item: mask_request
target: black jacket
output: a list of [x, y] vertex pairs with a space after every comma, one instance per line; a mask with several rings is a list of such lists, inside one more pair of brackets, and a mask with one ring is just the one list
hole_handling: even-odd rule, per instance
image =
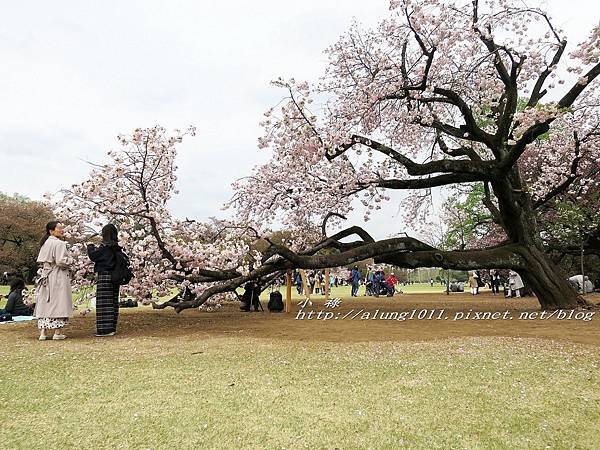
[[7, 303], [5, 307], [5, 311], [12, 314], [14, 316], [28, 316], [32, 315], [32, 310], [28, 306], [24, 304], [22, 299], [22, 295], [20, 291], [11, 291], [8, 297]]
[[93, 244], [89, 244], [87, 247], [87, 252], [90, 259], [95, 263], [94, 270], [96, 272], [109, 272], [113, 270], [115, 266], [115, 252], [121, 249], [118, 245], [110, 246], [103, 244], [97, 247]]
[[254, 305], [258, 304], [261, 291], [261, 288], [259, 283], [251, 281], [247, 283], [244, 287], [245, 291], [242, 297], [242, 302], [249, 304], [247, 305], [254, 304]]

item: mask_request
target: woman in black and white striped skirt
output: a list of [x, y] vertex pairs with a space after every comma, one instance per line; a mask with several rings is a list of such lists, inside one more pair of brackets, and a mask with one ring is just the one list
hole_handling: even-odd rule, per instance
[[96, 336], [111, 336], [116, 333], [119, 310], [119, 291], [120, 285], [112, 282], [111, 275], [111, 271], [115, 268], [116, 262], [116, 258], [115, 253], [120, 250], [118, 243], [118, 235], [116, 227], [112, 224], [108, 224], [102, 228], [102, 244], [97, 247], [93, 244], [89, 244], [87, 247], [88, 256], [95, 264], [94, 270], [97, 274], [96, 307]]

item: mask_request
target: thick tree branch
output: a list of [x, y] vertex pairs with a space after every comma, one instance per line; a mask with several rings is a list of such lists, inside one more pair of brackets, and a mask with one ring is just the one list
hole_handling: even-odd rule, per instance
[[538, 104], [539, 100], [548, 92], [545, 89], [542, 91], [543, 84], [559, 62], [565, 49], [567, 44], [567, 40], [562, 40], [559, 44], [556, 52], [550, 64], [540, 75], [537, 80], [535, 84], [528, 102], [526, 107], [532, 107]]
[[324, 218], [321, 225], [322, 235], [323, 238], [327, 238], [326, 230], [327, 222], [331, 217], [337, 217], [346, 220], [346, 217], [338, 213], [334, 212], [329, 212]]
[[525, 262], [519, 252], [519, 246], [514, 244], [510, 244], [490, 249], [474, 250], [448, 251], [426, 251], [404, 252], [376, 257], [374, 262], [391, 264], [405, 268], [432, 267], [440, 267], [444, 269], [462, 270], [483, 269], [492, 267], [500, 269], [521, 269], [525, 268]]
[[518, 245], [512, 244], [485, 250], [455, 251], [446, 252], [438, 250], [424, 243], [412, 238], [394, 238], [364, 244], [340, 253], [334, 254], [300, 255], [282, 246], [278, 246], [277, 254], [281, 257], [254, 270], [246, 276], [236, 277], [226, 282], [210, 287], [198, 297], [192, 300], [160, 305], [155, 307], [173, 306], [178, 313], [185, 309], [198, 307], [212, 296], [221, 293], [233, 291], [248, 281], [263, 278], [273, 273], [293, 268], [306, 269], [321, 269], [345, 266], [369, 258], [374, 258], [376, 262], [393, 264], [402, 267], [410, 268], [421, 267], [438, 267], [464, 270], [493, 267], [500, 268], [525, 269], [525, 262], [520, 253]]
[[442, 95], [448, 98], [451, 102], [454, 105], [459, 109], [465, 121], [465, 126], [460, 128], [468, 132], [470, 136], [475, 140], [481, 142], [490, 148], [495, 148], [493, 135], [490, 134], [481, 129], [477, 124], [470, 107], [468, 105], [455, 91], [444, 88], [434, 87], [434, 93]]
[[586, 83], [581, 83], [577, 82], [563, 97], [558, 103], [558, 108], [567, 108], [571, 106], [582, 92], [600, 73], [600, 63], [598, 63], [587, 72], [584, 76], [587, 81]]
[[481, 181], [486, 181], [483, 177], [473, 174], [447, 174], [426, 178], [404, 180], [396, 179], [389, 179], [376, 182], [377, 187], [400, 190], [417, 189], [425, 189], [435, 187], [451, 185], [459, 183], [463, 183]]
[[[537, 123], [531, 126], [516, 143], [510, 151], [508, 155], [499, 162], [498, 167], [499, 170], [506, 170], [514, 165], [519, 158], [523, 153], [528, 145], [550, 129], [550, 124], [557, 118], [553, 117], [541, 123]], [[600, 73], [600, 62], [586, 73], [585, 78], [588, 81], [584, 84], [577, 82], [561, 100], [556, 104], [559, 109], [572, 107], [572, 105], [588, 84], [589, 85]]]
[[482, 200], [483, 203], [490, 212], [492, 216], [493, 221], [504, 228], [505, 226], [504, 221], [503, 223], [502, 217], [499, 210], [496, 206], [492, 200], [491, 195], [491, 191], [488, 183], [486, 181], [484, 184], [484, 197]]
[[472, 148], [467, 147], [463, 147], [452, 149], [450, 149], [441, 136], [441, 132], [436, 132], [436, 141], [438, 145], [442, 151], [450, 156], [454, 157], [467, 156], [470, 160], [475, 161], [480, 161], [482, 160], [478, 153]]
[[415, 176], [439, 173], [446, 173], [467, 174], [476, 175], [478, 179], [485, 179], [489, 178], [489, 173], [494, 167], [494, 163], [490, 161], [474, 161], [443, 159], [421, 164], [416, 162], [386, 145], [365, 137], [358, 135], [352, 135], [350, 143], [339, 146], [332, 152], [328, 152], [326, 156], [330, 161], [341, 155], [355, 144], [362, 144], [395, 160], [406, 168], [409, 175]]

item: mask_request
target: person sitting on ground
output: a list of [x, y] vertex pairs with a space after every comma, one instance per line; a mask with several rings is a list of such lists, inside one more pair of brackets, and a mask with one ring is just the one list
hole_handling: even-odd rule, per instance
[[255, 286], [254, 282], [250, 281], [244, 285], [244, 292], [241, 298], [242, 305], [240, 306], [240, 310], [246, 312], [250, 311]]
[[395, 287], [398, 281], [393, 272], [387, 277], [386, 282], [388, 290], [388, 296], [393, 296], [395, 292]]
[[589, 293], [593, 292], [593, 285], [588, 276], [583, 276], [580, 274], [569, 278], [569, 282], [577, 292], [582, 293]]
[[260, 303], [259, 297], [261, 292], [260, 279], [256, 281], [249, 281], [244, 287], [245, 291], [241, 298], [242, 304], [240, 308], [241, 311], [249, 312], [253, 306], [255, 311], [259, 311]]
[[25, 284], [23, 279], [18, 278], [12, 280], [10, 283], [10, 290], [5, 308], [0, 310], [0, 314], [10, 313], [13, 316], [33, 316], [33, 308], [26, 305], [23, 301], [22, 291], [26, 289]]
[[595, 288], [594, 289], [594, 285], [588, 277], [586, 275], [584, 282], [584, 291], [586, 294], [589, 293], [593, 293]]

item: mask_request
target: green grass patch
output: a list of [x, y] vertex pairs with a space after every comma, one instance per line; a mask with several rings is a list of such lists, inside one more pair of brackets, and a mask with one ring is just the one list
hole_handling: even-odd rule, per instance
[[600, 352], [597, 347], [530, 339], [508, 338], [461, 338], [428, 342], [362, 342], [346, 343], [260, 339], [235, 333], [227, 336], [191, 331], [189, 336], [165, 336], [127, 337], [127, 332], [112, 339], [75, 338], [61, 342], [35, 342], [31, 325], [10, 325], [22, 328], [22, 333], [11, 332], [1, 351], [0, 400], [5, 418], [1, 448], [179, 449], [219, 448], [595, 448], [600, 440]]

